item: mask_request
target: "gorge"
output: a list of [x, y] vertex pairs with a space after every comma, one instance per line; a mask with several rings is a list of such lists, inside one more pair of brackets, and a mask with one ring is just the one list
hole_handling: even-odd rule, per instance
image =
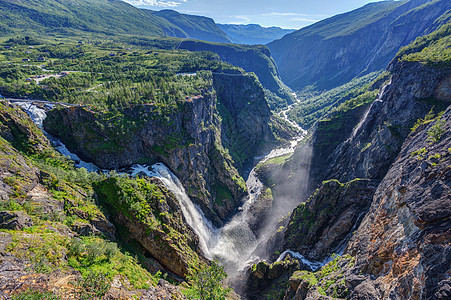
[[[5, 18], [0, 24], [0, 65], [0, 297], [10, 299], [190, 299], [450, 299], [451, 233], [451, 135], [451, 42], [450, 3], [441, 0], [380, 1], [292, 32], [266, 45], [234, 45], [212, 19], [168, 11], [154, 12], [136, 8], [118, 0], [42, 1], [39, 7], [15, 0], [0, 0]], [[110, 20], [121, 20], [117, 33], [112, 33]], [[32, 21], [33, 27], [18, 21], [21, 17]], [[50, 12], [54, 5], [63, 10], [58, 15]], [[113, 17], [109, 20], [97, 21], [107, 13]], [[201, 293], [206, 285], [210, 296]], [[21, 37], [20, 30], [31, 33]], [[38, 17], [48, 12], [48, 19]]]

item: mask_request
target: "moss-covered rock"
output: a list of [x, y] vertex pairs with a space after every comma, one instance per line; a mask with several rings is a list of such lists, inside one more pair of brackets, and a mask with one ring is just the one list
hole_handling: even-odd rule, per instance
[[127, 229], [129, 236], [124, 240], [135, 240], [151, 255], [164, 266], [178, 276], [185, 277], [190, 267], [200, 267], [205, 261], [201, 254], [198, 238], [190, 227], [186, 225], [178, 202], [174, 195], [166, 189], [162, 183], [157, 179], [140, 178], [132, 179], [121, 177], [112, 177], [95, 184], [95, 189], [101, 203], [107, 207], [111, 214], [116, 225]]

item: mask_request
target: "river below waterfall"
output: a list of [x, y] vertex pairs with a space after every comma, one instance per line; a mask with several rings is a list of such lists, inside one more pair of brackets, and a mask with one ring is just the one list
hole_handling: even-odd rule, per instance
[[[205, 216], [200, 207], [192, 202], [177, 176], [162, 163], [158, 163], [150, 166], [137, 164], [118, 174], [126, 174], [130, 176], [145, 175], [158, 178], [176, 197], [180, 204], [185, 221], [192, 227], [199, 238], [201, 248], [207, 258], [216, 259], [224, 266], [228, 274], [232, 277], [247, 266], [251, 262], [258, 260], [253, 254], [259, 242], [255, 234], [249, 227], [248, 221], [251, 216], [250, 209], [262, 191], [264, 186], [257, 177], [254, 168], [250, 172], [246, 184], [249, 192], [248, 196], [233, 218], [221, 228], [216, 228]], [[62, 142], [44, 131], [44, 133], [50, 140], [56, 149], [73, 160], [76, 166], [85, 168], [89, 171], [102, 171], [106, 172], [109, 170], [102, 170], [93, 164], [85, 162], [75, 154], [70, 152]], [[31, 118], [41, 129], [46, 115], [46, 110], [28, 102], [16, 102]], [[303, 130], [301, 135], [284, 148], [275, 149], [265, 156], [255, 159], [263, 162], [271, 158], [293, 153], [298, 142], [305, 135]], [[263, 234], [261, 238], [265, 238]]]

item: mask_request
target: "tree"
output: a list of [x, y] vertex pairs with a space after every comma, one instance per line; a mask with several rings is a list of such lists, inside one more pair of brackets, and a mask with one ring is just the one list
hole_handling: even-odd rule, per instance
[[217, 260], [214, 260], [209, 267], [204, 268], [200, 270], [191, 270], [187, 278], [191, 286], [185, 290], [185, 295], [190, 299], [213, 300], [224, 300], [226, 296], [232, 289], [228, 287], [225, 287], [223, 282], [227, 275], [223, 267], [219, 265]]

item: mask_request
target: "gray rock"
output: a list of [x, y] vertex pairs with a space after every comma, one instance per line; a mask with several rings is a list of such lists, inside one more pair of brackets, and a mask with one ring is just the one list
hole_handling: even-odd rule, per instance
[[80, 235], [84, 236], [95, 235], [100, 233], [95, 227], [88, 223], [78, 222], [74, 222], [74, 224], [72, 224], [71, 229]]
[[20, 211], [13, 212], [9, 211], [1, 211], [0, 214], [0, 228], [5, 229], [20, 230], [26, 227], [28, 227], [33, 226], [33, 222], [31, 218], [25, 213]]

